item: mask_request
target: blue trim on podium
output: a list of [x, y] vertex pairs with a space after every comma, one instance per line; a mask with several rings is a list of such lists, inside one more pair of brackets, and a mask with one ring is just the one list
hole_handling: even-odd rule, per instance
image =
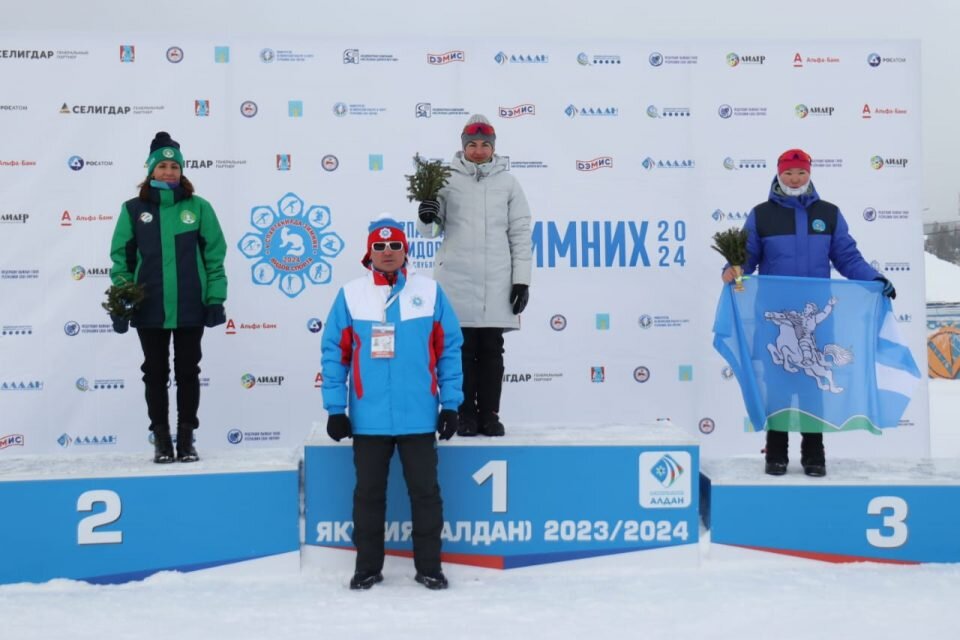
[[[956, 532], [960, 527], [960, 478], [930, 470], [925, 478], [899, 478], [896, 473], [870, 472], [846, 478], [844, 463], [834, 463], [835, 478], [807, 479], [798, 469], [779, 479], [763, 476], [761, 463], [748, 461], [755, 473], [755, 480], [745, 480], [743, 474], [730, 478], [723, 466], [711, 477], [712, 463], [705, 465], [703, 476], [705, 507], [702, 518], [711, 532], [711, 544], [728, 545], [829, 562], [870, 562], [908, 564], [935, 562], [960, 562], [960, 545], [956, 541]], [[910, 471], [927, 471], [918, 460]], [[874, 461], [873, 466], [883, 470], [883, 461]], [[856, 462], [848, 462], [847, 469], [855, 468]]]
[[[503, 569], [520, 568], [548, 564], [559, 562], [603, 557], [638, 552], [636, 547], [594, 551], [573, 551], [553, 553], [532, 554], [509, 556], [503, 558]], [[650, 550], [677, 546], [672, 544], [646, 546], [643, 550]]]
[[174, 571], [184, 573], [209, 569], [269, 557], [275, 554], [261, 556], [237, 558], [187, 565], [166, 567], [157, 569], [149, 569], [117, 574], [83, 578], [84, 582], [103, 585], [116, 584], [143, 580], [158, 573], [166, 571]]
[[141, 579], [162, 570], [191, 571], [299, 551], [299, 470], [294, 465], [288, 470], [261, 470], [209, 473], [185, 473], [179, 467], [175, 474], [125, 477], [19, 479], [0, 479], [0, 500], [5, 525], [0, 528], [0, 548], [7, 550], [0, 566], [0, 583], [41, 582], [55, 578], [69, 578], [104, 584]]

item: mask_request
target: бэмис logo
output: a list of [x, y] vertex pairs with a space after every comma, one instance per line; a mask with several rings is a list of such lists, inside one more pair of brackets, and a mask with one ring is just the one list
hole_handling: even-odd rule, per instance
[[287, 297], [294, 298], [303, 292], [308, 284], [328, 284], [332, 278], [332, 266], [328, 261], [341, 253], [345, 244], [336, 232], [325, 231], [331, 222], [330, 208], [322, 205], [312, 205], [308, 208], [300, 197], [293, 193], [286, 193], [277, 203], [276, 208], [266, 205], [255, 206], [251, 210], [251, 224], [258, 231], [245, 234], [238, 243], [239, 250], [248, 258], [256, 260], [251, 269], [252, 281], [259, 285], [276, 285]]

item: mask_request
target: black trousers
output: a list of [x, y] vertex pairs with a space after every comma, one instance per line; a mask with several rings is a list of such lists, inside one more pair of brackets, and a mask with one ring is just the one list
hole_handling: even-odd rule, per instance
[[142, 369], [150, 431], [169, 430], [169, 406], [168, 391], [170, 371], [169, 352], [170, 339], [172, 334], [174, 349], [174, 371], [176, 383], [178, 426], [194, 429], [199, 427], [198, 412], [200, 391], [199, 374], [199, 363], [202, 357], [201, 343], [204, 327], [172, 329], [138, 328], [137, 330], [144, 356]]
[[504, 366], [504, 340], [502, 327], [462, 328], [464, 341], [462, 349], [463, 382], [464, 402], [460, 409], [461, 414], [474, 414], [481, 422], [492, 415], [499, 414]]
[[437, 455], [435, 433], [398, 436], [353, 436], [353, 451], [356, 474], [353, 513], [353, 541], [357, 549], [356, 570], [360, 572], [380, 572], [383, 566], [385, 550], [384, 545], [386, 510], [386, 495], [390, 462], [395, 447], [398, 449], [411, 506], [414, 562], [417, 572], [436, 575], [441, 569], [441, 536], [443, 524], [442, 503], [437, 476]]

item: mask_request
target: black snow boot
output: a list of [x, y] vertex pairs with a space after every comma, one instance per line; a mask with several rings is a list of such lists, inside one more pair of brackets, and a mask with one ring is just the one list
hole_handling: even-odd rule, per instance
[[764, 450], [765, 456], [765, 473], [769, 475], [779, 476], [783, 475], [787, 472], [788, 460], [788, 452], [789, 436], [788, 432], [776, 431], [767, 431], [766, 436], [766, 446]]
[[813, 477], [822, 477], [826, 475], [825, 456], [822, 433], [803, 433], [801, 445], [801, 464], [806, 475]]
[[442, 571], [438, 571], [435, 573], [422, 573], [418, 572], [415, 577], [415, 581], [423, 585], [430, 590], [438, 590], [447, 589], [449, 585], [447, 580]]
[[367, 572], [357, 571], [351, 579], [348, 587], [352, 590], [365, 590], [369, 589], [376, 584], [383, 581], [383, 576], [381, 572]]
[[478, 420], [476, 412], [471, 410], [463, 405], [459, 414], [459, 425], [457, 431], [457, 435], [463, 437], [472, 437], [477, 435], [478, 431]]
[[178, 426], [177, 439], [177, 459], [181, 462], [188, 463], [198, 461], [199, 457], [193, 443], [193, 428], [182, 426]]
[[173, 444], [171, 438], [170, 430], [168, 425], [158, 425], [152, 427], [154, 438], [154, 462], [160, 464], [165, 464], [174, 462], [174, 457]]
[[501, 423], [497, 414], [493, 413], [483, 417], [481, 421], [481, 425], [478, 432], [482, 435], [493, 437], [504, 436], [505, 434], [505, 429], [503, 424]]

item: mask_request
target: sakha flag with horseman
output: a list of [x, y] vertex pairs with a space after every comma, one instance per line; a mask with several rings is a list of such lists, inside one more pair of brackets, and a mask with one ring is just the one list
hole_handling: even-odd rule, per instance
[[714, 326], [714, 345], [732, 369], [740, 385], [747, 412], [755, 430], [830, 432], [863, 429], [879, 434], [881, 429], [897, 426], [922, 375], [910, 351], [901, 338], [890, 300], [882, 295], [882, 282], [778, 276], [744, 276], [742, 292], [732, 285], [724, 286], [717, 308]]

